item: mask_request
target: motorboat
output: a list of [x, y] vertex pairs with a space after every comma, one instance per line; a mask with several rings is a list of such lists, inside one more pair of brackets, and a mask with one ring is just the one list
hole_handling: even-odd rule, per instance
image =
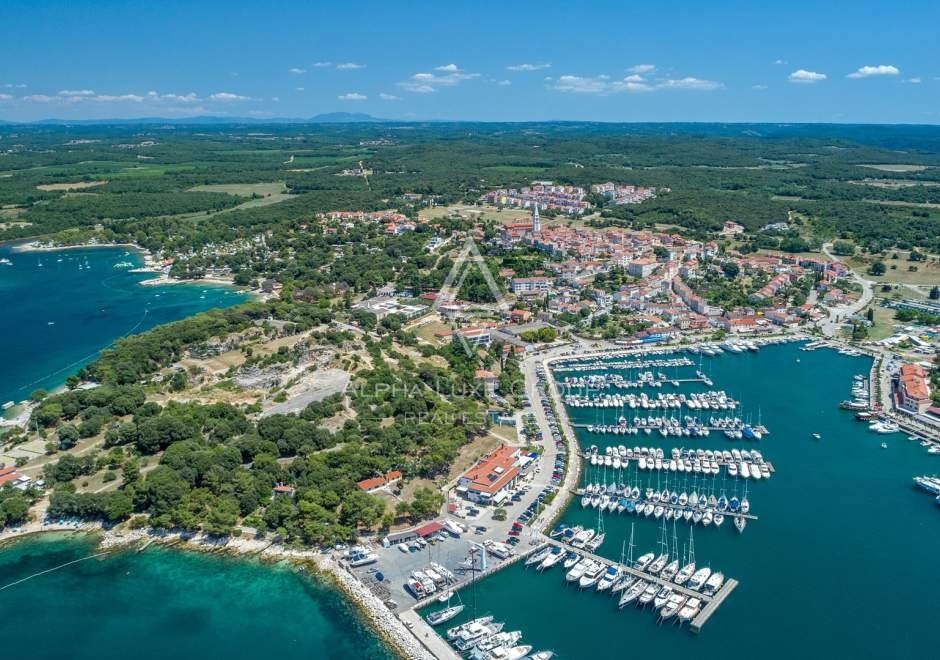
[[585, 570], [579, 581], [579, 588], [584, 589], [595, 586], [600, 579], [605, 573], [607, 569], [607, 565], [591, 561], [593, 565]]
[[619, 567], [613, 565], [608, 567], [597, 583], [597, 591], [603, 591], [611, 588], [615, 583], [619, 581], [621, 574]]
[[684, 622], [692, 620], [699, 612], [701, 608], [701, 599], [692, 596], [679, 610], [678, 615], [680, 621]]
[[655, 558], [655, 554], [651, 552], [643, 555], [636, 561], [635, 566], [636, 569], [642, 571], [646, 569]]
[[689, 579], [688, 584], [688, 588], [696, 591], [700, 590], [711, 575], [711, 569], [707, 567], [703, 567], [695, 572]]
[[675, 593], [669, 596], [669, 598], [664, 606], [660, 609], [660, 617], [664, 620], [669, 619], [677, 614], [679, 610], [686, 601], [686, 597], [681, 594]]
[[704, 584], [703, 592], [707, 595], [713, 595], [719, 590], [724, 583], [725, 579], [723, 574], [720, 572], [714, 572]]
[[650, 583], [643, 591], [638, 600], [639, 605], [644, 606], [652, 602], [659, 590], [657, 583]]

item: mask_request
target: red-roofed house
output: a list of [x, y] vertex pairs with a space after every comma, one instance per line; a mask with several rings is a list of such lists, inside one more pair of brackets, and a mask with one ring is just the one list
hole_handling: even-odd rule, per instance
[[493, 503], [498, 504], [504, 500], [520, 474], [520, 463], [521, 453], [519, 448], [502, 445], [490, 454], [482, 458], [458, 479], [457, 491], [472, 501], [484, 503]]
[[394, 484], [398, 482], [402, 479], [402, 473], [397, 470], [387, 472], [383, 475], [367, 479], [357, 482], [357, 487], [362, 491], [369, 493]]
[[899, 373], [897, 394], [899, 407], [910, 412], [917, 413], [925, 412], [931, 406], [931, 398], [929, 393], [928, 378], [926, 370], [915, 364], [904, 364], [901, 368]]
[[295, 495], [296, 489], [292, 486], [281, 484], [277, 484], [272, 490], [272, 497], [283, 496], [293, 497]]

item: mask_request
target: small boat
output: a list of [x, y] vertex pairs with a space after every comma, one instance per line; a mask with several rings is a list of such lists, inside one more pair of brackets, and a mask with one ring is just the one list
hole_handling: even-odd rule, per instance
[[637, 602], [643, 607], [653, 601], [659, 591], [659, 586], [655, 583], [650, 583], [641, 594]]
[[887, 449], [888, 447], [887, 443], [886, 442], [882, 442], [880, 446], [881, 446], [882, 449]]
[[681, 594], [672, 594], [669, 598], [664, 607], [660, 611], [660, 617], [664, 620], [669, 619], [677, 614], [679, 610], [686, 601], [686, 597]]
[[432, 613], [427, 615], [426, 619], [430, 625], [434, 626], [439, 625], [454, 618], [464, 610], [465, 606], [464, 604], [458, 604]]
[[630, 603], [635, 601], [647, 589], [648, 584], [645, 580], [640, 580], [624, 592], [619, 601], [618, 605], [621, 609]]
[[679, 611], [678, 614], [680, 621], [689, 621], [697, 615], [701, 607], [701, 600], [692, 596]]
[[821, 435], [818, 433], [812, 433], [812, 437], [817, 440], [821, 439]]
[[713, 595], [719, 590], [724, 583], [724, 575], [720, 572], [714, 572], [705, 583], [703, 591], [706, 595]]
[[674, 581], [676, 585], [684, 585], [695, 572], [695, 563], [689, 563], [683, 567], [676, 575]]
[[691, 577], [688, 582], [688, 588], [699, 591], [711, 575], [711, 568], [705, 567], [696, 571]]

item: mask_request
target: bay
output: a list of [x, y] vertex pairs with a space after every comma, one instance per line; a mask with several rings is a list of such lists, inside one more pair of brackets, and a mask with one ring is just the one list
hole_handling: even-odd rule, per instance
[[[234, 660], [276, 657], [383, 660], [394, 657], [360, 621], [359, 614], [337, 591], [284, 565], [268, 565], [241, 558], [223, 557], [151, 546], [143, 553], [128, 551], [78, 562], [0, 590], [0, 631], [8, 657], [67, 658], [74, 660], [116, 660], [133, 656], [136, 660], [162, 660], [167, 657], [201, 657]], [[0, 586], [95, 553], [91, 538], [68, 538], [46, 535], [25, 539], [0, 550]]]
[[[849, 396], [853, 374], [868, 374], [870, 359], [846, 357], [829, 350], [802, 352], [794, 345], [776, 345], [751, 353], [706, 359], [702, 366], [714, 381], [714, 388], [682, 386], [681, 392], [723, 389], [744, 403], [743, 417], [760, 418], [772, 433], [759, 442], [732, 441], [714, 433], [706, 439], [592, 435], [577, 429], [581, 446], [615, 444], [664, 447], [665, 453], [677, 446], [711, 449], [758, 448], [778, 470], [771, 479], [747, 484], [752, 513], [758, 516], [740, 535], [728, 519], [721, 529], [696, 527], [694, 537], [697, 565], [708, 565], [741, 582], [698, 635], [669, 624], [659, 625], [652, 611], [629, 606], [621, 611], [610, 596], [565, 586], [561, 567], [541, 574], [517, 564], [484, 579], [460, 594], [468, 607], [452, 625], [487, 612], [506, 622], [506, 630], [522, 630], [524, 643], [556, 651], [558, 658], [617, 658], [640, 655], [664, 660], [760, 657], [769, 660], [804, 657], [902, 658], [932, 656], [940, 645], [940, 629], [934, 623], [940, 580], [935, 551], [940, 545], [940, 513], [931, 496], [912, 487], [913, 476], [937, 471], [940, 462], [903, 434], [877, 435], [836, 405]], [[617, 561], [635, 523], [636, 556], [657, 550], [662, 524], [652, 519], [609, 513], [605, 518], [607, 537], [598, 554]], [[620, 411], [581, 409], [568, 409], [575, 423], [615, 423]], [[564, 514], [565, 522], [597, 527], [597, 510], [581, 508], [578, 497]], [[689, 542], [689, 524], [679, 524], [676, 531], [680, 548]], [[729, 496], [736, 490], [729, 478], [723, 485], [719, 477], [715, 487]], [[657, 485], [656, 477], [643, 472], [638, 485]], [[603, 482], [603, 473], [589, 467], [588, 480]], [[668, 485], [683, 490], [682, 480]], [[666, 529], [671, 543], [672, 523]]]
[[95, 359], [99, 352], [124, 335], [142, 332], [155, 326], [187, 317], [212, 308], [231, 306], [247, 300], [247, 295], [230, 287], [199, 284], [180, 284], [169, 286], [142, 286], [138, 283], [154, 274], [129, 272], [129, 268], [115, 268], [115, 264], [128, 261], [135, 266], [143, 264], [138, 254], [121, 248], [101, 247], [38, 252], [14, 252], [9, 245], [0, 245], [0, 259], [9, 259], [13, 265], [0, 265], [0, 344], [3, 358], [0, 382], [0, 402], [25, 400], [36, 389], [52, 389], [63, 384], [68, 376]]

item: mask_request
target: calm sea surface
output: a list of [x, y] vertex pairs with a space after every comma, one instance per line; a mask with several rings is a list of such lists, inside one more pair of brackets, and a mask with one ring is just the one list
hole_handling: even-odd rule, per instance
[[[145, 553], [125, 552], [103, 558], [78, 562], [0, 591], [0, 631], [6, 651], [5, 657], [66, 658], [77, 660], [164, 660], [168, 658], [224, 658], [228, 660], [256, 660], [260, 658], [310, 658], [384, 660], [394, 657], [360, 622], [357, 612], [336, 592], [286, 567], [265, 565], [250, 561], [151, 547]], [[0, 550], [0, 586], [94, 553], [92, 541], [37, 538], [22, 541]]]
[[94, 248], [35, 253], [12, 252], [9, 245], [1, 245], [0, 259], [9, 259], [13, 265], [0, 265], [0, 353], [3, 361], [0, 370], [0, 402], [25, 400], [36, 388], [51, 389], [62, 384], [68, 376], [93, 359], [115, 340], [127, 334], [141, 332], [157, 325], [184, 318], [211, 308], [229, 306], [245, 301], [246, 295], [226, 287], [202, 285], [141, 286], [137, 283], [152, 276], [113, 267], [120, 262], [140, 263], [139, 256], [116, 248]]
[[[744, 403], [743, 417], [760, 418], [772, 434], [758, 442], [730, 441], [713, 433], [708, 439], [664, 439], [660, 435], [600, 436], [578, 429], [581, 445], [623, 444], [669, 448], [681, 445], [717, 449], [758, 447], [778, 472], [769, 480], [747, 482], [752, 513], [760, 517], [739, 534], [728, 518], [720, 529], [695, 527], [696, 561], [741, 582], [698, 636], [670, 624], [657, 625], [654, 613], [629, 606], [620, 612], [610, 596], [564, 586], [561, 565], [540, 574], [519, 564], [485, 579], [460, 594], [469, 606], [455, 623], [489, 612], [506, 623], [506, 630], [523, 630], [523, 642], [537, 649], [553, 649], [560, 659], [644, 657], [658, 660], [752, 658], [767, 660], [801, 657], [908, 658], [934, 657], [940, 645], [937, 606], [940, 601], [940, 510], [928, 494], [911, 487], [915, 475], [940, 472], [940, 460], [903, 435], [877, 436], [836, 405], [850, 395], [852, 375], [868, 373], [869, 359], [842, 356], [831, 350], [801, 352], [796, 345], [777, 345], [752, 353], [706, 358], [702, 367], [714, 380], [714, 387], [682, 386], [681, 392], [723, 389]], [[657, 549], [663, 524], [624, 513], [605, 517], [607, 538], [599, 553], [617, 561], [635, 521], [635, 557]], [[743, 485], [720, 477], [704, 483], [673, 476], [669, 489], [743, 495]], [[569, 409], [575, 423], [615, 423], [619, 410]], [[579, 497], [566, 512], [565, 521], [597, 527], [597, 511], [581, 509]], [[643, 487], [658, 483], [632, 466], [625, 479]], [[675, 528], [680, 550], [689, 542], [689, 524]], [[696, 366], [669, 371], [669, 376], [693, 375]], [[604, 481], [603, 470], [589, 473], [590, 481]], [[669, 386], [647, 393], [677, 391]], [[673, 529], [670, 522], [666, 530], [671, 544]]]

